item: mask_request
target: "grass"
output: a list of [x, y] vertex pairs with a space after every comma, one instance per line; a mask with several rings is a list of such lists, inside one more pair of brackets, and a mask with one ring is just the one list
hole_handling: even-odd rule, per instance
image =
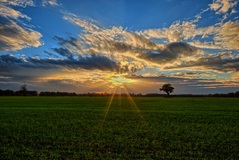
[[0, 159], [90, 159], [239, 159], [239, 99], [235, 98], [158, 98], [136, 97], [132, 100], [125, 97], [115, 97], [110, 104], [110, 97], [0, 97]]

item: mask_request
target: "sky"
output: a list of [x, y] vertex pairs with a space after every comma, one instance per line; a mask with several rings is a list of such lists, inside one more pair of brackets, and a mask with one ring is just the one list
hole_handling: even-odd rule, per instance
[[235, 92], [239, 90], [239, 0], [233, 0], [131, 0], [4, 0], [0, 0], [0, 89], [19, 90], [21, 85], [26, 84], [29, 90], [46, 91], [63, 91], [80, 93], [97, 92], [103, 92], [112, 93], [117, 87], [117, 92], [150, 93], [160, 93], [159, 89], [163, 84], [170, 83], [174, 88], [174, 94], [207, 94]]

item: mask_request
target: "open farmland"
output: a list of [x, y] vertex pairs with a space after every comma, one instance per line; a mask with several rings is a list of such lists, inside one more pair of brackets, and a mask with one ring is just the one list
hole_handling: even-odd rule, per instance
[[109, 159], [216, 159], [239, 159], [239, 98], [163, 98], [156, 97], [152, 98], [146, 97], [52, 97], [0, 97], [0, 159]]

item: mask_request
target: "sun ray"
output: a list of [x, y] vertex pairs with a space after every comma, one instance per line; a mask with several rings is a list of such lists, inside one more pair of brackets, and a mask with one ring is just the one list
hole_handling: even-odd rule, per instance
[[124, 86], [122, 86], [122, 87], [126, 93], [126, 96], [129, 101], [132, 107], [133, 106], [134, 107], [134, 111], [138, 114], [141, 120], [145, 121], [144, 117], [142, 116], [140, 111], [137, 105], [134, 101], [130, 94], [129, 93], [126, 87]]
[[118, 87], [119, 92], [118, 97], [118, 106], [121, 107], [122, 107], [122, 88], [120, 87]]
[[114, 99], [117, 88], [118, 87], [115, 87], [112, 94], [109, 99], [106, 105], [105, 109], [103, 113], [103, 119], [101, 123], [101, 127], [99, 128], [102, 128], [106, 118], [108, 114], [110, 108], [112, 104], [113, 100]]
[[105, 122], [111, 106], [112, 106], [113, 100], [116, 96], [117, 94], [117, 101], [114, 102], [117, 106], [119, 110], [122, 109], [122, 93], [124, 92], [126, 96], [127, 101], [128, 100], [133, 111], [137, 115], [141, 118], [140, 119], [144, 121], [144, 117], [141, 114], [139, 109], [137, 105], [132, 98], [126, 88], [127, 84], [130, 84], [135, 82], [135, 81], [128, 78], [127, 77], [126, 75], [122, 74], [107, 74], [105, 78], [107, 81], [105, 81], [101, 84], [105, 83], [106, 85], [108, 81], [108, 85], [109, 89], [113, 89], [113, 91], [109, 98], [109, 99], [106, 104], [104, 111], [102, 114], [102, 118], [100, 121], [100, 128], [102, 128]]

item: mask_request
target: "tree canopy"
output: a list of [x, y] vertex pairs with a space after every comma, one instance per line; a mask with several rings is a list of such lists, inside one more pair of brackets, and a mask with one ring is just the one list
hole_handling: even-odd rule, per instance
[[163, 91], [167, 93], [167, 95], [168, 95], [173, 92], [174, 89], [175, 88], [170, 85], [172, 84], [165, 84], [162, 86], [163, 87], [158, 90]]

